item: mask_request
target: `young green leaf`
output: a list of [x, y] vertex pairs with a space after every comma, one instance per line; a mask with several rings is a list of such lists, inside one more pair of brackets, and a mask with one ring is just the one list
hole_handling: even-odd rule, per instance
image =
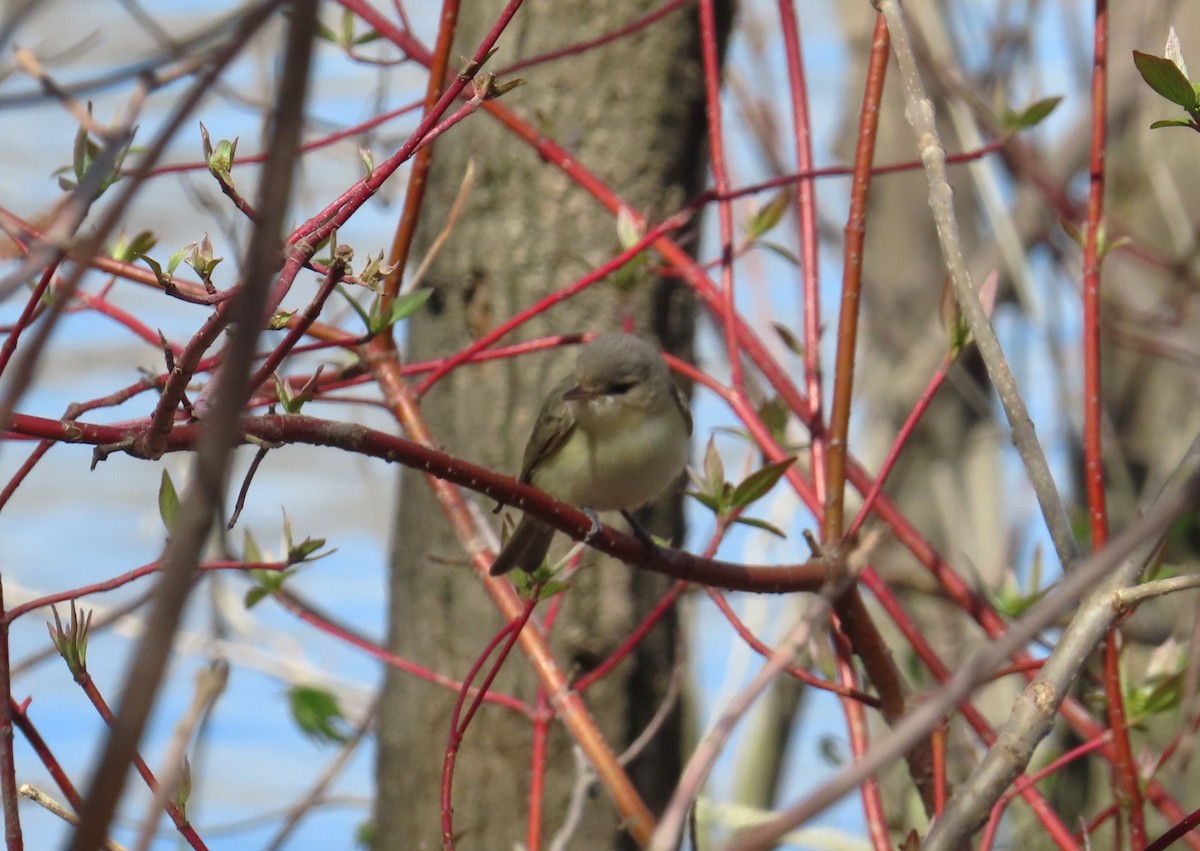
[[190, 762], [185, 752], [182, 758], [182, 762], [178, 781], [173, 798], [176, 806], [182, 815], [186, 818], [187, 808], [193, 789], [193, 780]]
[[319, 21], [315, 22], [315, 37], [332, 43], [337, 45], [337, 34], [330, 28]]
[[179, 507], [179, 497], [168, 472], [165, 468], [162, 473], [158, 495], [158, 504], [161, 518], [169, 531]]
[[1030, 593], [1024, 593], [1011, 582], [1007, 582], [995, 592], [987, 594], [989, 600], [999, 613], [1010, 619], [1018, 618], [1043, 597], [1048, 589], [1037, 590]]
[[793, 455], [784, 459], [769, 464], [748, 476], [735, 487], [730, 502], [731, 508], [738, 509], [747, 507], [768, 493], [796, 460]]
[[351, 296], [349, 292], [341, 283], [336, 286], [336, 291], [345, 298], [352, 308], [358, 315], [362, 321], [365, 327], [370, 328], [371, 320], [370, 315], [366, 309], [355, 299]]
[[129, 262], [150, 251], [157, 242], [157, 236], [149, 230], [142, 230], [131, 239], [126, 239], [123, 233], [119, 235], [115, 243], [108, 253], [115, 260], [119, 262]]
[[311, 739], [321, 744], [344, 743], [348, 737], [346, 722], [334, 695], [328, 691], [314, 686], [294, 686], [289, 690], [288, 697], [292, 716], [300, 730]]
[[792, 251], [777, 243], [767, 240], [760, 239], [754, 244], [770, 251], [783, 259], [793, 266], [800, 267], [801, 263], [799, 259]]
[[257, 584], [248, 590], [244, 599], [244, 604], [247, 609], [251, 608], [264, 598], [273, 595], [283, 587], [284, 583], [295, 571], [289, 570], [278, 571], [272, 570], [255, 569], [249, 571], [250, 576]]
[[685, 493], [699, 501], [707, 508], [715, 514], [719, 514], [721, 509], [721, 503], [719, 499], [715, 498], [711, 495], [697, 490], [689, 490]]
[[782, 539], [786, 539], [786, 534], [776, 526], [766, 521], [760, 519], [743, 517], [739, 516], [734, 519], [732, 523], [745, 525], [765, 531]]
[[706, 447], [704, 458], [704, 475], [703, 490], [712, 497], [720, 494], [725, 481], [723, 462], [715, 445], [715, 441], [711, 436]]
[[392, 303], [389, 315], [388, 326], [392, 325], [412, 315], [429, 299], [434, 290], [425, 288], [417, 290], [398, 296]]
[[641, 252], [617, 269], [610, 278], [612, 285], [622, 292], [631, 292], [647, 279], [647, 268], [650, 255], [646, 252]]
[[617, 232], [619, 244], [624, 251], [633, 247], [644, 235], [644, 228], [639, 224], [633, 211], [629, 208], [623, 205], [617, 210]]
[[[307, 538], [298, 544], [289, 548], [287, 559], [290, 564], [294, 564], [308, 560], [322, 547], [325, 546], [326, 539], [320, 538]], [[330, 553], [325, 553], [320, 556], [329, 555], [332, 551], [331, 549]]]
[[233, 187], [231, 172], [235, 159], [238, 140], [236, 136], [232, 141], [221, 139], [214, 150], [207, 128], [201, 123], [202, 148], [206, 162], [211, 174], [224, 184]]
[[516, 570], [508, 574], [520, 597], [527, 599], [532, 595], [535, 585], [530, 574], [522, 570]]
[[777, 397], [771, 397], [763, 401], [758, 407], [757, 412], [760, 419], [766, 427], [775, 441], [780, 444], [784, 444], [786, 437], [786, 429], [790, 416], [790, 410], [784, 402]]
[[252, 563], [263, 561], [261, 550], [251, 532], [247, 529], [244, 533], [243, 553], [242, 557], [245, 562]]
[[803, 344], [787, 326], [781, 323], [773, 322], [772, 327], [783, 344], [794, 354], [799, 357], [803, 357], [805, 353], [805, 348]]
[[79, 682], [86, 673], [86, 657], [88, 640], [93, 612], [78, 610], [73, 599], [70, 603], [70, 617], [68, 623], [64, 626], [55, 606], [50, 606], [55, 623], [52, 627], [48, 622], [47, 627], [54, 646], [65, 662], [74, 679]]
[[1200, 131], [1200, 125], [1191, 120], [1187, 119], [1175, 118], [1177, 119], [1169, 119], [1157, 120], [1150, 125], [1150, 129], [1156, 129], [1164, 127], [1186, 127]]
[[173, 276], [174, 272], [182, 261], [187, 253], [196, 243], [192, 243], [169, 255], [168, 260], [167, 272], [166, 277], [169, 282]]
[[138, 258], [147, 264], [155, 276], [157, 281], [164, 289], [170, 287], [171, 281], [170, 276], [164, 273], [160, 264], [152, 258], [146, 255], [143, 255]]
[[192, 243], [190, 253], [183, 260], [196, 271], [207, 289], [211, 292], [215, 291], [212, 285], [211, 276], [217, 265], [222, 261], [223, 257], [213, 257], [213, 246], [210, 238], [207, 233], [199, 243]]
[[1063, 100], [1062, 96], [1054, 96], [1038, 100], [1016, 112], [1009, 110], [1005, 112], [1001, 119], [1002, 129], [1010, 133], [1035, 126], [1049, 116]]
[[276, 390], [276, 394], [279, 401], [283, 407], [285, 412], [291, 414], [299, 413], [300, 407], [295, 405], [293, 397], [288, 383], [282, 379], [277, 373], [273, 373], [272, 376]]
[[1134, 64], [1146, 83], [1163, 98], [1182, 107], [1190, 112], [1200, 107], [1196, 92], [1191, 83], [1177, 64], [1170, 59], [1156, 56], [1138, 51], [1133, 51]]
[[566, 591], [569, 587], [569, 583], [557, 580], [544, 582], [540, 587], [538, 599], [541, 600], [550, 598]]
[[774, 228], [779, 223], [786, 212], [792, 200], [792, 194], [790, 190], [785, 188], [776, 193], [767, 204], [753, 214], [746, 225], [746, 239], [753, 242]]
[[1126, 707], [1130, 723], [1139, 724], [1154, 715], [1161, 714], [1175, 710], [1179, 706], [1182, 697], [1183, 673], [1161, 678], [1152, 684], [1135, 687], [1125, 695]]

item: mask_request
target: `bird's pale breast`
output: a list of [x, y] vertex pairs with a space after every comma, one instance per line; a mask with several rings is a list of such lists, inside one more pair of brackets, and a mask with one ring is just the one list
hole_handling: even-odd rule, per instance
[[650, 415], [643, 409], [613, 404], [591, 403], [587, 411], [581, 411], [575, 431], [551, 462], [534, 472], [533, 484], [568, 503], [601, 511], [638, 507], [653, 499], [682, 471], [687, 461], [689, 440], [682, 416], [673, 408]]

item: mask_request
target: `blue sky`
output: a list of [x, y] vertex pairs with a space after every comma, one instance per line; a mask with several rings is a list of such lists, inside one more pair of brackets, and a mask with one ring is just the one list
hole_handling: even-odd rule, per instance
[[[193, 677], [215, 651], [239, 661], [207, 732], [196, 773], [221, 779], [197, 790], [196, 821], [216, 848], [261, 848], [277, 822], [226, 834], [219, 827], [288, 804], [334, 754], [300, 736], [287, 716], [285, 680], [308, 675], [337, 689], [351, 709], [363, 706], [382, 673], [367, 657], [303, 626], [272, 604], [237, 615], [246, 580], [232, 575], [215, 578], [191, 604], [183, 642], [143, 749], [153, 764], [190, 697]], [[0, 516], [0, 544], [6, 604], [122, 572], [157, 557], [163, 537], [155, 499], [162, 468], [179, 484], [187, 477], [185, 458], [170, 457], [155, 465], [113, 455], [96, 473], [85, 473], [91, 454], [85, 447], [60, 446], [51, 452]], [[255, 496], [239, 526], [252, 530], [263, 549], [279, 551], [282, 506], [299, 536], [324, 536], [338, 552], [299, 575], [295, 587], [373, 636], [382, 637], [387, 524], [393, 504], [395, 470], [326, 451], [291, 447], [271, 455], [257, 479]], [[29, 413], [57, 417], [68, 402], [135, 380], [134, 364], [154, 369], [160, 358], [152, 346], [131, 346], [127, 333], [102, 317], [84, 314], [67, 318], [54, 337], [54, 349], [20, 408]], [[12, 180], [5, 203], [17, 212], [34, 210], [55, 192], [51, 170], [68, 162], [75, 123], [56, 105], [0, 109], [3, 163]], [[72, 775], [81, 780], [93, 758], [102, 726], [57, 659], [36, 665], [17, 679], [13, 693], [35, 695], [31, 713]], [[66, 80], [85, 78], [127, 55], [109, 27], [129, 26], [119, 4], [105, 4], [107, 17], [74, 15], [62, 4], [49, 4], [18, 35], [27, 46], [83, 45], [54, 69]], [[830, 3], [799, 0], [816, 132], [817, 165], [829, 165], [845, 57]], [[753, 673], [758, 663], [706, 601], [692, 613], [692, 654], [706, 722]], [[822, 695], [805, 704], [805, 725], [789, 758], [784, 798], [791, 801], [836, 769], [821, 753], [827, 738], [847, 754], [840, 707]], [[355, 827], [369, 813], [373, 753], [364, 747], [334, 788], [347, 804], [322, 811], [306, 822], [304, 839], [290, 847], [346, 847]], [[1042, 434], [1054, 442], [1054, 397], [1041, 344], [1043, 330], [1001, 313], [996, 322], [1030, 398]], [[747, 263], [741, 304], [752, 317], [777, 316], [799, 325], [795, 269], [762, 251]], [[787, 545], [739, 527], [722, 547], [722, 556], [758, 561], [795, 560], [798, 532], [813, 522], [788, 494], [775, 492], [754, 513], [774, 519], [792, 533]], [[144, 193], [128, 216], [132, 227], [154, 227], [165, 250], [195, 240], [185, 183], [167, 179], [161, 191]], [[327, 50], [319, 65], [312, 112], [342, 126], [371, 114], [376, 106], [343, 96], [363, 84], [361, 73]], [[295, 207], [302, 216], [361, 173], [354, 143], [344, 143], [306, 160], [305, 185]], [[1043, 60], [1028, 81], [1030, 95], [1075, 91], [1060, 46], [1059, 4], [1049, 4], [1038, 32]], [[131, 645], [126, 631], [96, 636], [88, 655], [93, 675], [113, 702]], [[255, 151], [260, 119], [254, 110], [213, 101], [201, 113], [214, 138], [242, 137], [241, 152]], [[133, 311], [150, 313], [168, 335], [180, 336], [196, 325], [197, 309], [161, 304], [161, 297], [119, 286], [119, 301]], [[795, 601], [745, 598], [735, 604], [768, 644], [796, 617]], [[387, 244], [395, 203], [371, 205], [355, 218], [342, 240], [376, 250]], [[736, 183], [766, 177], [729, 104], [729, 141]], [[49, 847], [64, 834], [56, 822], [31, 805], [20, 810], [29, 847]], [[326, 493], [295, 487], [294, 473], [319, 464], [328, 480], [355, 482], [332, 511]], [[15, 624], [12, 635], [14, 661], [45, 647], [44, 615], [33, 614]], [[711, 430], [734, 423], [710, 396], [697, 397], [697, 455]], [[820, 184], [822, 212], [835, 221], [844, 216], [848, 180], [834, 179]], [[264, 56], [240, 62], [224, 79], [241, 90], [252, 90], [264, 75]], [[827, 827], [860, 834], [859, 802], [852, 798], [820, 820]], [[839, 255], [825, 251], [821, 271], [829, 323], [840, 276]], [[39, 763], [18, 737], [19, 780], [53, 788]], [[389, 84], [388, 104], [404, 103], [423, 81], [398, 70]], [[698, 347], [704, 367], [720, 373], [723, 347], [706, 327]], [[7, 481], [31, 447], [12, 443], [0, 447], [0, 481]], [[168, 161], [196, 159], [200, 140], [192, 124], [170, 150]], [[220, 645], [204, 637], [215, 605], [237, 626]], [[784, 92], [781, 56], [767, 53], [767, 69], [763, 89]], [[739, 469], [746, 446], [731, 437], [717, 437], [730, 471]], [[118, 837], [127, 840], [145, 804], [137, 799], [124, 804]], [[140, 133], [150, 135], [173, 94], [151, 100]], [[146, 586], [140, 585], [87, 600], [101, 609], [118, 605]], [[691, 543], [706, 542], [712, 522], [692, 506]], [[96, 93], [96, 116], [108, 116], [124, 95], [124, 90]], [[374, 142], [377, 156], [410, 125], [396, 121]], [[141, 396], [106, 418], [144, 416], [150, 403]], [[745, 40], [733, 40], [730, 66], [745, 69], [751, 61]], [[719, 798], [728, 793], [731, 761], [726, 758], [710, 789]], [[0, 322], [11, 322], [20, 308], [20, 297], [0, 303]], [[186, 7], [164, 0], [147, 7], [168, 18]], [[0, 95], [29, 89], [25, 79], [0, 80]], [[1068, 102], [1043, 132], [1062, 127], [1075, 105]], [[234, 172], [246, 195], [252, 192], [254, 169]], [[321, 408], [321, 416], [363, 415], [363, 410]], [[745, 7], [770, 19], [773, 6], [760, 0]], [[709, 220], [703, 254], [712, 257], [716, 236]], [[368, 411], [367, 423], [389, 429], [387, 418]], [[243, 471], [251, 454], [243, 449], [234, 468]], [[1018, 467], [1010, 470], [1014, 490], [1023, 487]], [[209, 187], [206, 175], [186, 180], [187, 185]], [[1044, 539], [1034, 522], [1028, 547]], [[177, 847], [168, 833], [155, 847]], [[787, 243], [788, 224], [772, 235]], [[237, 248], [226, 243], [219, 252], [234, 257]], [[1071, 315], [1068, 304], [1057, 304], [1058, 316]]]

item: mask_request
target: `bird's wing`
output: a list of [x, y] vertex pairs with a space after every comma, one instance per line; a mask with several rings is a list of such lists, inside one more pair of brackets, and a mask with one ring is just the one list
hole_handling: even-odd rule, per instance
[[676, 384], [672, 380], [671, 385], [672, 396], [685, 422], [687, 434], [690, 437], [693, 433], [693, 420], [686, 397]]
[[555, 454], [558, 450], [570, 437], [576, 426], [573, 407], [563, 396], [575, 384], [570, 377], [560, 382], [547, 397], [537, 417], [533, 431], [525, 448], [520, 479], [525, 482], [530, 482], [532, 474], [539, 464]]

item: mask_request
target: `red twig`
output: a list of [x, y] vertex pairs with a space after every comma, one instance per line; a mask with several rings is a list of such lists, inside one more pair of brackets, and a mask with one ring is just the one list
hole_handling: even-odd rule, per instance
[[[174, 802], [168, 799], [164, 801], [164, 808], [180, 835], [189, 846], [197, 851], [204, 851], [207, 847], [190, 823]], [[75, 679], [107, 725], [111, 728], [114, 722], [114, 715], [100, 691], [86, 670], [81, 670]], [[142, 757], [135, 753], [133, 760], [134, 766], [153, 795], [158, 795], [158, 781]]]
[[[1108, 523], [1102, 440], [1101, 311], [1101, 272], [1102, 254], [1106, 247], [1100, 244], [1104, 204], [1107, 107], [1108, 42], [1108, 0], [1096, 0], [1094, 10], [1094, 46], [1091, 87], [1091, 142], [1089, 162], [1089, 192], [1083, 264], [1084, 432], [1085, 485], [1093, 552], [1099, 551], [1108, 540]], [[1142, 848], [1147, 843], [1140, 780], [1130, 740], [1120, 676], [1121, 637], [1115, 627], [1105, 639], [1104, 677], [1107, 714], [1116, 755], [1115, 769], [1122, 808], [1129, 815], [1129, 841], [1132, 848]]]
[[872, 511], [886, 481], [899, 457], [900, 453], [910, 438], [921, 418], [927, 410], [938, 390], [944, 381], [953, 362], [948, 355], [941, 363], [922, 392], [900, 429], [887, 454], [864, 497], [862, 505], [846, 534], [846, 538], [853, 538]]
[[[389, 254], [389, 263], [394, 269], [388, 274], [384, 285], [385, 309], [399, 294], [403, 275], [407, 266], [425, 195], [427, 178], [432, 163], [433, 147], [425, 146], [417, 153], [412, 163], [403, 206]], [[424, 102], [426, 114], [436, 108], [440, 89], [446, 77], [460, 9], [459, 0], [443, 0], [435, 47], [430, 63]], [[390, 333], [385, 335], [389, 345], [395, 345]]]
[[[140, 339], [157, 349], [162, 345], [158, 332], [152, 329], [133, 314], [117, 306], [103, 297], [93, 295], [81, 289], [76, 291], [73, 298], [89, 309], [109, 318], [127, 329]], [[171, 346], [173, 354], [178, 354], [182, 351], [176, 346]]]
[[[536, 704], [531, 733], [531, 752], [530, 789], [528, 799], [527, 831], [526, 846], [527, 851], [539, 851], [544, 829], [545, 788], [549, 739], [555, 715], [554, 707], [545, 689], [539, 684], [537, 691]], [[544, 620], [544, 627], [547, 633], [551, 631], [565, 600], [565, 594], [557, 594], [552, 599]], [[579, 566], [579, 560], [577, 556], [571, 563], [571, 572]], [[564, 581], [568, 581], [569, 573], [559, 576]]]
[[[156, 560], [117, 576], [102, 581], [38, 598], [15, 607], [5, 615], [4, 622], [10, 624], [18, 618], [32, 611], [62, 602], [73, 600], [96, 593], [110, 591], [162, 570], [161, 560]], [[197, 570], [258, 570], [281, 571], [290, 566], [284, 562], [258, 562], [212, 561], [199, 564]]]
[[543, 828], [543, 817], [547, 755], [547, 749], [552, 721], [554, 716], [552, 707], [544, 690], [539, 687], [537, 694], [537, 710], [532, 727], [529, 809], [526, 842], [526, 851], [540, 851]]
[[[175, 279], [165, 291], [149, 268], [138, 268], [132, 264], [115, 260], [103, 254], [73, 254], [67, 253], [73, 262], [149, 287], [185, 302], [196, 304], [213, 305], [232, 297], [232, 290], [211, 294], [200, 284]], [[40, 242], [47, 242], [47, 236], [42, 230], [0, 206], [0, 227], [10, 228]]]
[[[467, 684], [405, 659], [391, 652], [347, 626], [336, 621], [286, 589], [282, 589], [273, 596], [280, 605], [304, 622], [365, 652], [382, 662], [392, 667], [438, 686], [459, 692]], [[483, 693], [483, 700], [518, 712], [532, 719], [536, 717], [536, 713], [524, 702], [509, 695], [488, 691]], [[478, 688], [470, 688], [468, 692], [473, 698], [481, 693]]]
[[[871, 775], [861, 784], [860, 792], [867, 831], [875, 851], [892, 851], [887, 818], [884, 810], [877, 777]], [[841, 703], [845, 718], [853, 758], [858, 759], [867, 751], [869, 744], [868, 724], [864, 707], [859, 701], [843, 698]], [[855, 689], [857, 685], [854, 669], [853, 651], [845, 635], [833, 630], [833, 642], [836, 658], [837, 677], [842, 688]]]
[[319, 316], [326, 301], [341, 281], [346, 271], [348, 255], [344, 255], [334, 259], [330, 265], [320, 288], [297, 322], [291, 325], [285, 337], [264, 361], [251, 380], [251, 387], [258, 387], [265, 383], [281, 362], [296, 345]]
[[61, 261], [56, 261], [47, 265], [29, 298], [20, 316], [15, 324], [10, 330], [4, 344], [0, 349], [0, 376], [6, 369], [22, 333], [31, 322], [52, 282]]
[[82, 797], [73, 784], [27, 714], [28, 699], [20, 704], [10, 701], [10, 712], [14, 723], [21, 731], [26, 740], [39, 758], [72, 808], [77, 812], [81, 810], [83, 803]]
[[[909, 643], [913, 651], [922, 661], [938, 682], [944, 682], [949, 679], [952, 673], [940, 659], [925, 635], [906, 613], [891, 589], [873, 568], [868, 567], [860, 575], [860, 579], [870, 590]], [[1058, 815], [1033, 784], [1026, 784], [1021, 790], [1022, 795], [1051, 838], [1062, 848], [1075, 848], [1069, 829], [1063, 824]], [[996, 741], [995, 732], [979, 710], [970, 701], [964, 701], [957, 706], [963, 718], [985, 745], [990, 746]]]
[[[354, 185], [316, 215], [296, 229], [288, 240], [290, 244], [319, 242], [340, 225], [382, 186], [385, 181], [405, 162], [409, 160], [437, 125], [443, 113], [459, 96], [473, 77], [461, 73], [455, 77], [433, 106], [425, 114], [404, 144], [383, 163], [376, 166], [370, 175]], [[408, 33], [397, 29], [393, 22], [361, 0], [342, 0], [342, 5], [354, 12], [383, 35], [427, 65], [431, 63], [433, 57]], [[492, 27], [482, 40], [472, 59], [472, 63], [476, 68], [481, 65], [521, 4], [522, 0], [509, 0]]]
[[[714, 0], [699, 0], [701, 49], [703, 62], [710, 162], [714, 178], [714, 186], [718, 196], [726, 196], [730, 189], [723, 137], [721, 100], [720, 63], [716, 17]], [[722, 308], [720, 312], [724, 324], [727, 360], [730, 373], [730, 384], [736, 393], [744, 393], [741, 359], [735, 327], [736, 308], [733, 272], [733, 228], [732, 207], [727, 199], [718, 202], [719, 235], [721, 255], [721, 280]]]
[[45, 440], [39, 443], [25, 460], [0, 492], [0, 512], [6, 506], [16, 490], [46, 453], [55, 445], [55, 441]]
[[[421, 443], [365, 427], [299, 415], [289, 416], [244, 417], [241, 423], [242, 435], [270, 442], [290, 442], [342, 448], [363, 455], [406, 464], [499, 501], [536, 512], [542, 520], [580, 541], [587, 537], [594, 548], [627, 562], [673, 577], [732, 590], [753, 590], [765, 593], [819, 589], [829, 567], [826, 559], [816, 558], [800, 564], [767, 566], [737, 564], [702, 558], [680, 550], [652, 547], [634, 536], [623, 534], [607, 526], [592, 535], [592, 521], [584, 512], [557, 501], [532, 486], [465, 461]], [[140, 428], [136, 427], [69, 423], [26, 415], [14, 415], [10, 431], [36, 437], [122, 447]], [[201, 432], [200, 425], [182, 424], [171, 431], [166, 444], [167, 451], [193, 449]]]
[[1101, 438], [1102, 408], [1100, 317], [1100, 271], [1102, 247], [1099, 242], [1103, 216], [1104, 164], [1106, 129], [1107, 29], [1107, 0], [1097, 0], [1095, 15], [1095, 40], [1092, 81], [1092, 135], [1090, 161], [1090, 184], [1083, 263], [1084, 415], [1085, 482], [1093, 551], [1101, 549], [1107, 541], [1108, 527]]
[[873, 36], [858, 129], [854, 172], [843, 254], [843, 279], [839, 315], [833, 397], [830, 410], [826, 496], [822, 518], [822, 538], [829, 546], [840, 540], [844, 530], [843, 510], [846, 478], [846, 463], [861, 293], [863, 253], [871, 168], [877, 136], [880, 106], [888, 59], [889, 35], [883, 16], [877, 15]]
[[592, 685], [605, 677], [636, 648], [651, 630], [672, 607], [688, 586], [687, 582], [679, 581], [671, 586], [639, 624], [606, 659], [594, 668], [578, 678], [573, 685], [576, 692], [583, 693]]
[[[13, 702], [11, 692], [11, 679], [9, 645], [9, 625], [6, 619], [0, 625], [0, 795], [4, 812], [6, 848], [10, 851], [23, 851], [23, 836], [19, 819], [15, 764], [13, 748]], [[2, 584], [0, 580], [0, 616], [5, 613]]]
[[[823, 426], [823, 398], [821, 356], [821, 318], [819, 276], [819, 238], [814, 178], [808, 177], [800, 180], [797, 189], [797, 234], [801, 255], [803, 290], [805, 387], [810, 407], [812, 434], [810, 452], [814, 485], [818, 502], [823, 505], [826, 501], [825, 458], [827, 448]], [[792, 131], [797, 168], [800, 173], [812, 172], [813, 164], [811, 119], [799, 28], [794, 3], [789, 0], [779, 0], [777, 5], [786, 60], [791, 101]]]
[[464, 714], [463, 707], [467, 697], [467, 685], [472, 682], [502, 640], [504, 645], [500, 650], [480, 689], [485, 693], [499, 671], [536, 607], [537, 599], [535, 595], [527, 601], [520, 617], [504, 626], [489, 642], [471, 668], [464, 680], [464, 688], [460, 690], [451, 717], [451, 729], [444, 762], [442, 780], [442, 841], [444, 851], [453, 851], [453, 837], [452, 788], [454, 770], [459, 749], [466, 730], [482, 702], [481, 695], [477, 695]]
[[[695, 0], [669, 0], [660, 7], [629, 23], [600, 36], [518, 61], [500, 68], [494, 73], [502, 78], [527, 68], [549, 63], [561, 58], [576, 55], [619, 39], [653, 24], [674, 11]], [[422, 101], [413, 101], [402, 106], [305, 143], [300, 149], [301, 153], [307, 153], [327, 147], [346, 139], [360, 136], [396, 118], [422, 108]], [[208, 163], [201, 161], [162, 165], [144, 173], [147, 178], [167, 174], [207, 170]], [[238, 165], [262, 164], [269, 157], [268, 151], [256, 154], [239, 155], [236, 161]], [[410, 52], [419, 62], [428, 59], [430, 54], [414, 41], [408, 41], [407, 46], [418, 48]]]
[[481, 337], [475, 340], [458, 352], [441, 361], [416, 387], [415, 394], [419, 399], [438, 381], [458, 366], [474, 360], [488, 347], [530, 319], [601, 281], [633, 260], [661, 237], [685, 225], [690, 218], [685, 215], [676, 215], [648, 230], [645, 235], [629, 248], [569, 285], [556, 290], [534, 304], [522, 310]]
[[[795, 665], [788, 665], [782, 671], [794, 678], [815, 688], [831, 692], [847, 700], [876, 708], [881, 705], [880, 699], [859, 689], [822, 679]], [[757, 653], [768, 659], [773, 651], [754, 635], [732, 608], [721, 591], [710, 586], [705, 589], [714, 603], [743, 641]]]
[[1074, 761], [1101, 748], [1111, 736], [1111, 732], [1107, 731], [1099, 736], [1066, 752], [1033, 774], [1019, 777], [1014, 782], [1012, 788], [1003, 794], [993, 807], [980, 842], [979, 851], [986, 851], [990, 848], [1004, 812], [1010, 802], [1018, 795], [1023, 793], [1037, 783]]
[[1144, 851], [1163, 851], [1177, 840], [1200, 826], [1200, 808], [1198, 808], [1176, 823], [1164, 833], [1145, 846]]

